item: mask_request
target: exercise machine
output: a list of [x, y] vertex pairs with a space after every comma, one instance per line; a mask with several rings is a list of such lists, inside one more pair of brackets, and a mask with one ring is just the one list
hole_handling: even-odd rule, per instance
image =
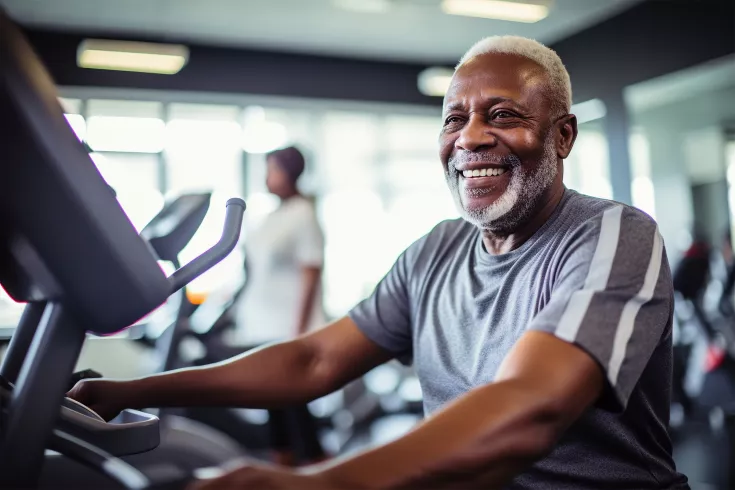
[[227, 256], [237, 243], [245, 205], [240, 199], [229, 200], [222, 238], [211, 249], [166, 277], [149, 245], [140, 237], [65, 120], [56, 95], [54, 84], [17, 27], [0, 9], [0, 115], [6, 121], [0, 142], [0, 283], [14, 300], [28, 303], [0, 368], [0, 488], [31, 488], [40, 486], [145, 489], [179, 489], [193, 476], [174, 462], [149, 460], [137, 466], [123, 461], [120, 456], [151, 451], [160, 441], [158, 417], [129, 409], [110, 422], [103, 421], [92, 410], [64, 397], [76, 361], [87, 334], [108, 335], [122, 330], [161, 305], [168, 297]]

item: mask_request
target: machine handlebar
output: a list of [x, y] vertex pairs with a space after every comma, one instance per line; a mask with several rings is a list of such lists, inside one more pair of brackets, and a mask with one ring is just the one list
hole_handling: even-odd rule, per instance
[[227, 201], [225, 222], [222, 235], [218, 242], [202, 254], [176, 271], [168, 278], [171, 285], [171, 294], [179, 290], [224, 259], [236, 246], [240, 236], [243, 217], [246, 206], [245, 202], [239, 198], [233, 198]]

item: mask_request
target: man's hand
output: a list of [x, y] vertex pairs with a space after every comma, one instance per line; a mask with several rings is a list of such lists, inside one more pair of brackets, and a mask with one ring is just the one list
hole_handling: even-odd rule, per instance
[[101, 416], [104, 420], [108, 421], [118, 415], [122, 410], [133, 406], [132, 400], [126, 394], [131, 392], [124, 383], [126, 382], [106, 380], [98, 380], [83, 380], [78, 383], [65, 395], [83, 404]]
[[198, 481], [190, 486], [186, 490], [233, 490], [237, 489], [250, 490], [342, 490], [345, 489], [329, 482], [323, 474], [316, 472], [307, 474], [275, 466], [253, 463], [244, 463], [226, 472], [221, 476], [213, 479]]

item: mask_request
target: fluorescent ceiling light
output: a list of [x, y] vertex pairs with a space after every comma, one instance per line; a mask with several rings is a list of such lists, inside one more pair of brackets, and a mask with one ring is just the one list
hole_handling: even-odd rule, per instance
[[80, 44], [77, 54], [77, 65], [84, 68], [152, 73], [161, 74], [174, 74], [180, 71], [187, 62], [189, 54], [187, 46], [177, 45], [122, 41], [87, 39]]
[[430, 96], [444, 96], [449, 87], [454, 71], [453, 69], [441, 67], [432, 67], [426, 69], [419, 74], [417, 83], [420, 92], [425, 95]]
[[390, 10], [391, 4], [390, 0], [333, 0], [333, 4], [339, 8], [356, 12], [367, 13], [384, 13]]
[[531, 23], [537, 22], [548, 16], [549, 10], [548, 6], [539, 4], [524, 3], [512, 1], [490, 0], [443, 0], [442, 5], [442, 9], [446, 14], [494, 19], [518, 22]]

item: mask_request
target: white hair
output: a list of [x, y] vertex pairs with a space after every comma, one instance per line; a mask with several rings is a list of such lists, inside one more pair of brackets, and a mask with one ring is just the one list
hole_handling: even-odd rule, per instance
[[483, 39], [474, 44], [462, 57], [456, 67], [458, 69], [470, 60], [482, 54], [493, 53], [511, 54], [527, 58], [540, 65], [547, 74], [551, 92], [550, 96], [555, 110], [567, 112], [571, 109], [572, 95], [572, 89], [569, 75], [561, 60], [555, 51], [532, 39], [516, 36], [491, 36]]

